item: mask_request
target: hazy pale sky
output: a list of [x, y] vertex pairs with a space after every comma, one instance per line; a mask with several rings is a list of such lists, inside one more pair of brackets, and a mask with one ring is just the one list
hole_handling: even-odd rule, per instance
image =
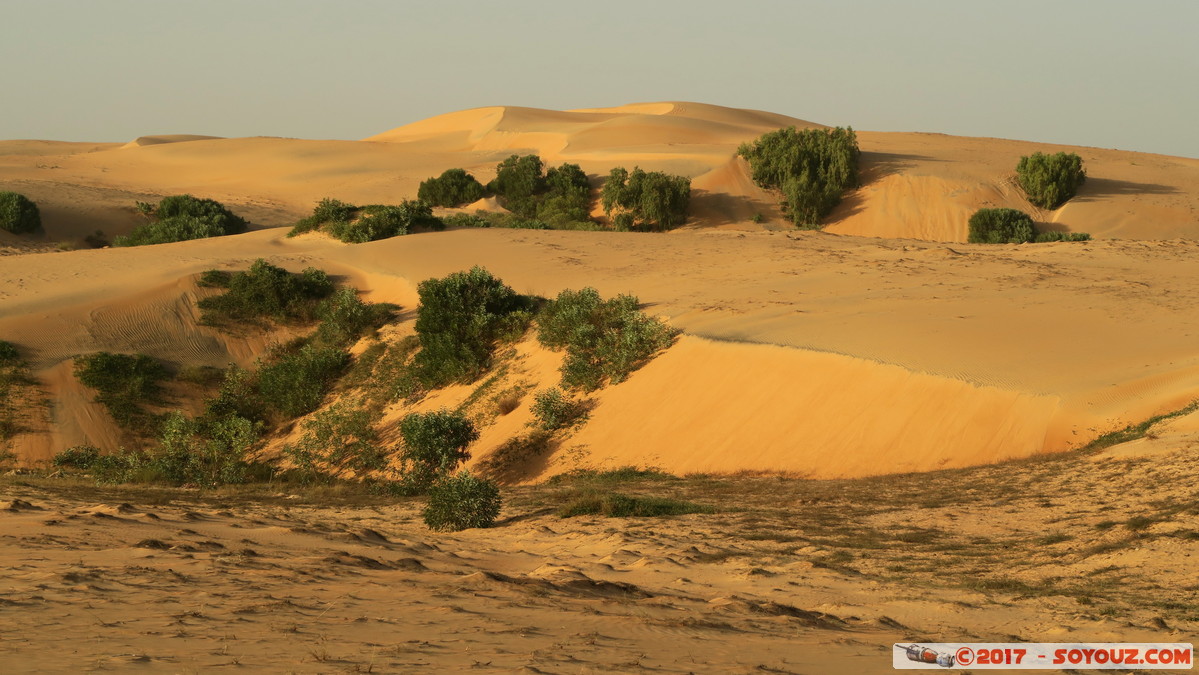
[[0, 29], [0, 138], [119, 141], [156, 133], [356, 139], [444, 112], [490, 105], [516, 105], [562, 109], [664, 100], [687, 100], [772, 111], [831, 125], [851, 125], [860, 130], [917, 131], [1010, 138], [1199, 157], [1199, 0], [871, 1], [556, 0], [457, 1], [387, 0], [6, 0]]

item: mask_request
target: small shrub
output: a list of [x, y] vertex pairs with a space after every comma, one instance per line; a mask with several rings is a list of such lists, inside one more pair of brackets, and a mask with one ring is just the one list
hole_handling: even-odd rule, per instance
[[442, 221], [433, 215], [430, 205], [423, 201], [404, 200], [400, 205], [369, 205], [360, 207], [326, 198], [315, 207], [313, 215], [298, 222], [289, 233], [288, 237], [323, 228], [332, 236], [347, 243], [364, 243], [407, 234], [415, 228], [444, 229]]
[[1030, 156], [1022, 156], [1017, 166], [1018, 182], [1032, 204], [1045, 209], [1056, 209], [1076, 194], [1078, 188], [1085, 182], [1086, 176], [1081, 159], [1077, 154], [1060, 152], [1051, 156], [1038, 152]]
[[100, 457], [100, 452], [98, 448], [86, 445], [72, 447], [57, 453], [52, 460], [52, 464], [57, 467], [67, 467], [85, 470], [90, 469]]
[[210, 288], [229, 288], [233, 276], [229, 272], [213, 269], [202, 272], [197, 284], [201, 287]]
[[655, 353], [670, 346], [676, 332], [664, 323], [637, 310], [638, 300], [635, 296], [623, 295], [604, 301], [593, 287], [577, 291], [566, 290], [544, 308], [538, 319], [538, 339], [542, 345], [552, 349], [565, 349], [567, 354], [562, 370], [564, 384], [569, 387], [590, 390], [599, 388], [607, 380], [617, 384], [653, 357]]
[[1091, 240], [1091, 234], [1083, 232], [1068, 232], [1051, 231], [1038, 233], [1035, 238], [1035, 243], [1057, 242], [1061, 241], [1070, 242]]
[[529, 303], [500, 280], [481, 267], [474, 267], [470, 271], [451, 274], [442, 279], [427, 279], [417, 286], [420, 299], [415, 327], [421, 348], [415, 362], [425, 383], [432, 387], [474, 378], [489, 365], [493, 349], [501, 339], [526, 325], [528, 317], [522, 311]]
[[471, 175], [461, 168], [447, 169], [437, 178], [430, 178], [421, 183], [418, 190], [418, 199], [433, 206], [450, 207], [456, 207], [477, 201], [485, 196], [485, 188]]
[[134, 229], [129, 235], [115, 237], [114, 246], [135, 246], [166, 243], [242, 233], [247, 229], [247, 222], [230, 211], [221, 204], [213, 200], [196, 198], [190, 195], [177, 195], [163, 198], [154, 209], [151, 222]]
[[977, 211], [970, 217], [968, 242], [973, 243], [1003, 244], [1008, 243], [1018, 244], [1032, 242], [1035, 237], [1035, 229], [1030, 216], [1023, 212], [1008, 208], [984, 208]]
[[11, 343], [6, 341], [0, 340], [0, 363], [8, 363], [17, 361], [20, 357], [17, 347]]
[[96, 390], [98, 394], [96, 401], [104, 405], [120, 427], [143, 434], [152, 431], [154, 419], [143, 407], [143, 403], [158, 403], [161, 399], [161, 381], [168, 378], [167, 370], [163, 365], [146, 355], [115, 354], [107, 352], [99, 352], [75, 358], [74, 373], [81, 383]]
[[619, 215], [629, 216], [617, 223], [617, 229], [632, 229], [637, 227], [659, 231], [671, 229], [685, 222], [690, 199], [690, 179], [683, 176], [675, 176], [659, 172], [645, 172], [636, 166], [631, 174], [621, 166], [612, 170], [604, 184], [601, 194], [601, 200], [604, 211], [611, 219], [614, 211]]
[[632, 497], [618, 493], [593, 491], [581, 493], [559, 509], [557, 513], [560, 518], [567, 518], [588, 515], [601, 515], [607, 517], [657, 517], [683, 515], [697, 513], [710, 513], [714, 510], [706, 506], [689, 502], [659, 497]]
[[401, 419], [400, 432], [403, 442], [401, 458], [405, 465], [406, 473], [416, 485], [430, 485], [437, 480], [450, 474], [463, 462], [470, 458], [470, 453], [465, 449], [480, 436], [473, 423], [462, 414], [444, 409], [425, 413], [412, 413]]
[[815, 229], [840, 201], [842, 193], [857, 186], [860, 151], [852, 127], [831, 129], [797, 129], [790, 127], [765, 134], [751, 143], [742, 144], [737, 153], [750, 163], [752, 180], [761, 188], [781, 191], [785, 212], [793, 223], [802, 228]]
[[261, 436], [262, 424], [233, 415], [217, 419], [192, 420], [177, 411], [166, 415], [158, 451], [145, 456], [144, 464], [153, 474], [139, 479], [146, 482], [163, 482], [175, 485], [191, 484], [206, 487], [245, 483], [251, 468], [246, 459], [248, 452]]
[[348, 346], [363, 336], [379, 328], [392, 316], [394, 305], [366, 303], [359, 298], [354, 288], [341, 288], [319, 304], [315, 313], [321, 322], [315, 337], [317, 341], [324, 344]]
[[541, 428], [547, 431], [553, 431], [570, 426], [586, 418], [586, 411], [581, 403], [568, 399], [558, 388], [552, 388], [535, 394], [534, 401], [531, 409]]
[[36, 204], [21, 194], [9, 191], [0, 191], [0, 228], [14, 234], [23, 234], [36, 231], [41, 228], [40, 212]]
[[459, 531], [471, 528], [487, 528], [493, 525], [500, 512], [502, 501], [498, 486], [490, 480], [475, 477], [466, 471], [457, 475], [444, 478], [433, 485], [429, 492], [429, 501], [422, 514], [427, 527], [436, 531]]

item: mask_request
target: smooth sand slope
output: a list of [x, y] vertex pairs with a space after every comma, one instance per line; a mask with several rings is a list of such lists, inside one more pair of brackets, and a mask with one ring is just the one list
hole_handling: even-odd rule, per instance
[[[125, 233], [139, 222], [132, 203], [183, 192], [220, 199], [261, 227], [288, 225], [326, 196], [357, 203], [392, 203], [415, 196], [420, 181], [454, 167], [465, 168], [487, 182], [497, 163], [510, 154], [536, 152], [550, 163], [575, 162], [588, 172], [597, 186], [615, 165], [673, 172], [693, 178], [693, 217], [688, 227], [787, 228], [773, 197], [753, 185], [736, 151], [739, 144], [783, 126], [816, 127], [814, 123], [777, 114], [694, 103], [664, 102], [565, 112], [516, 107], [489, 107], [450, 113], [393, 129], [360, 141], [327, 141], [259, 137], [227, 139], [190, 135], [145, 136], [125, 144], [91, 144], [26, 141], [0, 141], [0, 188], [21, 191], [42, 205], [47, 232], [39, 241], [77, 241], [99, 229], [109, 236]], [[830, 216], [828, 230], [835, 233], [954, 242], [965, 241], [968, 215], [983, 206], [1008, 206], [1031, 211], [1044, 227], [1089, 232], [1101, 238], [1152, 239], [1199, 236], [1199, 160], [1117, 151], [932, 134], [858, 132], [863, 155], [863, 186]], [[1082, 156], [1091, 178], [1072, 202], [1052, 213], [1035, 210], [1013, 185], [1014, 168], [1021, 154], [1073, 151]], [[0, 232], [0, 246], [15, 246], [14, 239]], [[750, 222], [759, 213], [766, 219], [761, 225]]]
[[[483, 264], [519, 291], [551, 297], [563, 289], [593, 285], [606, 295], [632, 291], [654, 312], [684, 331], [677, 345], [622, 384], [599, 392], [590, 422], [526, 480], [580, 466], [656, 465], [671, 471], [779, 471], [817, 477], [857, 476], [979, 464], [1080, 446], [1099, 434], [1177, 407], [1199, 396], [1199, 359], [1194, 351], [1199, 245], [1188, 241], [1087, 243], [997, 247], [894, 242], [810, 233], [728, 233], [696, 231], [666, 235], [496, 230], [468, 230], [408, 236], [364, 245], [346, 245], [317, 234], [286, 240], [280, 230], [153, 247], [11, 256], [2, 268], [0, 334], [28, 350], [34, 367], [48, 381], [54, 403], [48, 425], [54, 432], [17, 436], [18, 452], [33, 462], [73, 444], [91, 442], [110, 448], [120, 437], [100, 430], [104, 417], [69, 380], [69, 358], [101, 349], [146, 353], [176, 365], [250, 363], [270, 336], [230, 337], [196, 324], [194, 275], [207, 268], [243, 269], [260, 256], [297, 270], [313, 264], [340, 275], [375, 299], [414, 308], [418, 281]], [[556, 383], [556, 357], [529, 343], [529, 382], [540, 389]], [[478, 459], [519, 431], [528, 417], [527, 400], [517, 416], [503, 419], [474, 449]], [[457, 405], [472, 389], [464, 386], [429, 399], [423, 406]]]

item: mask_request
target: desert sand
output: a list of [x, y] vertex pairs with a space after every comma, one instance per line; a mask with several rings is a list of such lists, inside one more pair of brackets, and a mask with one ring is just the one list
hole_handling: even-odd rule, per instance
[[[73, 356], [100, 350], [148, 354], [175, 367], [249, 365], [288, 330], [230, 335], [199, 324], [197, 276], [206, 269], [240, 270], [260, 257], [294, 271], [313, 265], [402, 312], [383, 340], [411, 335], [419, 281], [481, 264], [520, 292], [548, 296], [591, 285], [607, 296], [628, 292], [682, 333], [675, 344], [623, 383], [592, 393], [587, 424], [503, 476], [512, 491], [498, 529], [434, 536], [419, 523], [419, 502], [371, 500], [308, 492], [222, 493], [112, 488], [15, 476], [0, 484], [0, 560], [11, 576], [0, 592], [0, 659], [18, 672], [46, 672], [62, 659], [78, 668], [194, 672], [235, 665], [274, 671], [455, 672], [884, 672], [896, 640], [1181, 641], [1195, 626], [1195, 415], [1159, 424], [1150, 437], [1098, 453], [1073, 453], [1101, 435], [1199, 400], [1199, 159], [991, 139], [859, 131], [864, 175], [819, 233], [794, 231], [736, 154], [738, 144], [781, 126], [819, 124], [765, 112], [670, 101], [570, 112], [496, 106], [446, 114], [353, 142], [151, 134], [126, 143], [0, 142], [0, 189], [20, 191], [39, 203], [46, 232], [22, 237], [0, 234], [0, 337], [21, 347], [47, 405], [31, 407], [11, 447], [23, 467], [40, 466], [65, 448], [87, 443], [109, 450], [132, 443], [70, 372]], [[581, 165], [596, 185], [614, 165], [668, 171], [693, 178], [693, 218], [671, 234], [454, 229], [350, 246], [318, 233], [287, 239], [286, 228], [325, 196], [362, 204], [412, 199], [421, 180], [459, 166], [487, 182], [500, 159], [526, 151]], [[626, 486], [628, 490], [681, 495], [719, 511], [651, 522], [555, 518], [547, 479], [573, 470], [654, 467], [687, 480]], [[245, 235], [138, 248], [78, 250], [87, 235], [127, 233], [141, 221], [132, 204], [180, 193], [216, 198], [253, 223]], [[531, 391], [556, 385], [561, 357], [528, 337], [512, 346], [499, 386], [525, 392], [512, 412], [480, 414], [483, 435], [471, 448], [475, 469], [531, 422]], [[1055, 212], [1032, 208], [1013, 182], [1020, 155], [1060, 150], [1080, 153], [1090, 176], [1077, 196]], [[1046, 227], [1094, 234], [1090, 242], [992, 246], [965, 244], [968, 215], [982, 206], [1020, 207]], [[388, 408], [380, 429], [389, 443], [403, 414], [466, 402], [478, 385], [462, 385]], [[195, 409], [199, 395], [180, 389], [170, 407]], [[289, 439], [285, 434], [266, 443], [268, 456]]]

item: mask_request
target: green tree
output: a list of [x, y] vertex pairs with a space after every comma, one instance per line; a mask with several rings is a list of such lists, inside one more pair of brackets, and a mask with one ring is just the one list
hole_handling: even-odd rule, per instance
[[418, 189], [418, 199], [433, 206], [452, 207], [457, 207], [474, 202], [485, 196], [486, 189], [478, 180], [461, 168], [454, 168], [444, 171], [438, 178], [430, 178], [422, 182]]
[[501, 204], [512, 213], [525, 218], [532, 218], [536, 216], [537, 206], [536, 196], [545, 190], [545, 177], [543, 171], [543, 162], [538, 155], [518, 155], [514, 154], [497, 165], [497, 174], [488, 186], [491, 192], [497, 195]]
[[462, 463], [470, 458], [470, 453], [465, 449], [480, 436], [471, 421], [461, 414], [445, 409], [424, 413], [412, 413], [401, 419], [400, 432], [403, 442], [401, 456], [408, 481], [416, 487], [426, 487], [451, 474]]
[[1030, 156], [1022, 156], [1017, 166], [1017, 175], [1019, 184], [1026, 194], [1030, 202], [1043, 209], [1056, 209], [1076, 194], [1078, 188], [1085, 182], [1086, 176], [1081, 159], [1078, 154], [1059, 152], [1051, 156], [1038, 152]]
[[22, 234], [32, 232], [41, 227], [40, 213], [36, 204], [21, 194], [8, 191], [0, 191], [0, 228], [14, 234]]
[[468, 271], [453, 273], [442, 279], [428, 279], [418, 285], [420, 301], [415, 327], [421, 348], [414, 361], [426, 383], [435, 386], [473, 378], [489, 365], [492, 351], [501, 337], [510, 333], [520, 317], [515, 315], [526, 307], [527, 301], [482, 267], [475, 267]]
[[844, 191], [856, 187], [858, 183], [858, 164], [860, 153], [852, 127], [829, 129], [798, 129], [790, 127], [765, 134], [751, 143], [742, 144], [737, 153], [750, 163], [752, 180], [762, 188], [781, 192], [787, 216], [798, 226], [811, 229], [818, 228], [820, 222], [839, 202]]
[[1016, 209], [1004, 208], [984, 208], [977, 211], [970, 217], [968, 242], [975, 243], [1003, 244], [1008, 243], [1025, 243], [1034, 241], [1036, 235], [1032, 219], [1029, 215]]
[[674, 176], [659, 172], [646, 172], [637, 167], [630, 173], [621, 166], [611, 170], [601, 192], [601, 203], [606, 214], [612, 219], [614, 210], [617, 214], [614, 220], [620, 230], [638, 227], [655, 230], [667, 230], [685, 222], [690, 199], [690, 179], [682, 176]]

